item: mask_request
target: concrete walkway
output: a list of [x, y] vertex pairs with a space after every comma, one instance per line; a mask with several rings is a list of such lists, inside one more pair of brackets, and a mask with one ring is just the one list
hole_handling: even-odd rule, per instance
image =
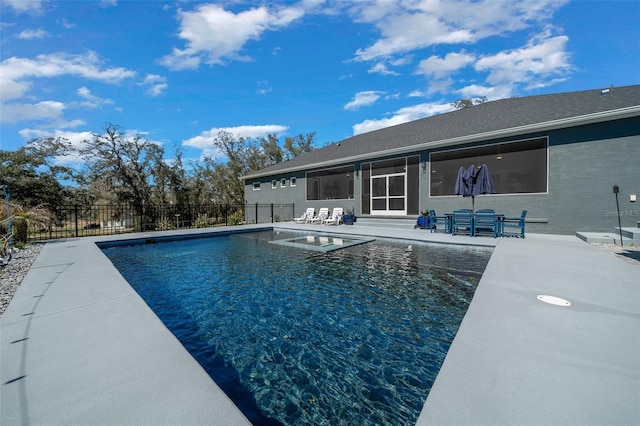
[[[481, 238], [432, 234], [426, 231], [370, 228], [361, 226], [314, 226], [277, 223], [277, 228], [306, 229], [447, 243], [495, 245], [495, 250], [421, 414], [418, 425], [467, 425], [636, 425], [640, 419], [640, 268], [573, 237], [529, 235], [525, 240]], [[248, 421], [138, 296], [96, 246], [95, 241], [172, 236], [184, 233], [208, 233], [212, 230], [186, 231], [63, 240], [46, 244], [0, 321], [0, 424], [150, 424], [195, 424], [242, 425]], [[542, 294], [561, 297], [573, 303], [568, 307], [545, 304], [536, 298]]]

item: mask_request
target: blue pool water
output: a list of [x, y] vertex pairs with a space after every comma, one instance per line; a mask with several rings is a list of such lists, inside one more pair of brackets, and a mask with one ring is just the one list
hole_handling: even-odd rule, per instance
[[219, 385], [254, 424], [365, 425], [410, 425], [415, 423], [491, 254], [489, 249], [454, 247], [422, 243], [378, 240], [326, 253], [322, 253], [267, 243], [271, 240], [299, 237], [297, 233], [267, 231], [179, 241], [103, 248], [105, 253], [128, 281]]

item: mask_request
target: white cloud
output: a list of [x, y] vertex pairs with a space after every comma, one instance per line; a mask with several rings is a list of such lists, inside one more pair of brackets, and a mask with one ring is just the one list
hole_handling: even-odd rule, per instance
[[280, 134], [288, 130], [288, 126], [276, 125], [244, 125], [242, 126], [217, 128], [213, 128], [204, 131], [199, 135], [183, 141], [182, 145], [204, 150], [202, 155], [214, 157], [217, 155], [216, 149], [213, 142], [218, 136], [220, 132], [230, 133], [235, 139], [244, 138], [255, 138], [264, 137], [270, 134]]
[[421, 90], [414, 90], [408, 94], [407, 97], [411, 98], [412, 97], [428, 97], [430, 96], [430, 92]]
[[524, 47], [508, 51], [504, 51], [497, 54], [484, 56], [476, 62], [475, 67], [476, 71], [485, 71], [489, 73], [486, 81], [493, 85], [517, 84], [537, 85], [541, 84], [540, 79], [561, 76], [569, 72], [572, 68], [569, 55], [566, 51], [566, 45], [569, 37], [563, 36], [550, 37], [548, 32], [533, 39]]
[[117, 6], [117, 0], [100, 0], [100, 6], [104, 8], [113, 7]]
[[384, 75], [400, 75], [399, 73], [395, 71], [389, 70], [384, 62], [378, 62], [368, 70], [368, 73], [378, 73]]
[[25, 81], [15, 81], [4, 78], [0, 73], [0, 100], [4, 102], [9, 100], [22, 98], [27, 91], [28, 91], [32, 84], [31, 82]]
[[66, 18], [62, 18], [60, 22], [64, 29], [71, 29], [76, 27], [76, 24], [75, 24], [71, 22], [67, 19]]
[[34, 59], [12, 57], [0, 62], [0, 109], [2, 122], [13, 123], [25, 120], [46, 120], [59, 127], [67, 127], [78, 124], [79, 120], [68, 122], [62, 119], [62, 112], [69, 107], [74, 108], [81, 106], [94, 108], [100, 105], [112, 103], [110, 99], [103, 99], [93, 96], [88, 89], [82, 88], [78, 91], [78, 95], [84, 98], [85, 102], [73, 103], [68, 105], [52, 100], [46, 100], [29, 104], [16, 101], [26, 96], [28, 91], [33, 86], [32, 79], [47, 78], [70, 75], [111, 84], [116, 84], [125, 79], [134, 77], [136, 73], [121, 67], [113, 68], [104, 68], [98, 56], [91, 51], [83, 55], [71, 55], [62, 53], [39, 55]]
[[41, 39], [49, 36], [48, 32], [42, 29], [33, 29], [31, 30], [27, 29], [19, 33], [19, 34], [15, 36], [20, 39]]
[[42, 11], [42, 7], [43, 5], [42, 0], [2, 0], [0, 3], [1, 6], [7, 6], [13, 9], [17, 13], [24, 13], [24, 12], [36, 14], [40, 14]]
[[381, 96], [385, 92], [375, 91], [363, 91], [355, 94], [354, 98], [344, 106], [344, 110], [356, 110], [362, 107], [373, 105]]
[[89, 131], [79, 132], [57, 130], [27, 129], [23, 129], [18, 133], [26, 140], [30, 140], [34, 138], [60, 137], [68, 140], [74, 147], [82, 147], [84, 141], [92, 138], [93, 134]]
[[155, 74], [147, 74], [144, 79], [139, 85], [147, 87], [146, 94], [152, 97], [156, 97], [164, 94], [168, 86], [166, 78]]
[[[88, 131], [79, 132], [60, 130], [22, 129], [19, 133], [22, 138], [27, 141], [36, 138], [46, 138], [50, 137], [57, 138], [59, 137], [68, 140], [73, 147], [80, 148], [84, 147], [84, 141], [89, 140], [93, 138], [93, 134]], [[76, 167], [79, 168], [84, 164], [84, 160], [78, 154], [74, 154], [70, 155], [56, 157], [54, 160], [56, 164]]]
[[392, 126], [439, 114], [453, 110], [453, 108], [450, 104], [424, 103], [408, 107], [402, 108], [394, 113], [392, 117], [376, 120], [366, 120], [363, 122], [353, 126], [353, 131], [354, 135], [369, 132], [375, 130]]
[[3, 84], [7, 81], [16, 83], [31, 78], [37, 78], [56, 77], [64, 75], [71, 75], [104, 82], [114, 84], [135, 76], [135, 72], [121, 67], [109, 68], [102, 68], [102, 62], [96, 53], [90, 51], [82, 55], [75, 55], [60, 53], [38, 55], [35, 59], [13, 57], [6, 59], [0, 63], [0, 73]]
[[460, 94], [462, 99], [475, 99], [485, 97], [489, 100], [504, 99], [512, 96], [514, 87], [510, 84], [504, 84], [502, 85], [492, 86], [468, 85], [456, 92]]
[[40, 120], [44, 119], [53, 120], [57, 120], [62, 117], [62, 113], [65, 108], [64, 104], [60, 102], [50, 101], [45, 101], [34, 104], [13, 103], [10, 105], [3, 104], [0, 106], [1, 110], [1, 116], [0, 121], [4, 123], [16, 123], [23, 120]]
[[186, 41], [185, 49], [174, 48], [171, 54], [165, 56], [158, 62], [172, 70], [196, 69], [203, 62], [210, 65], [223, 64], [227, 61], [234, 60], [246, 61], [251, 59], [240, 53], [246, 43], [252, 40], [258, 40], [265, 31], [276, 30], [287, 26], [304, 15], [304, 10], [297, 7], [281, 7], [269, 8], [263, 6], [240, 12], [236, 14], [226, 10], [218, 4], [202, 4], [192, 11], [179, 11], [180, 27], [179, 37]]
[[113, 100], [106, 98], [101, 98], [92, 94], [89, 89], [85, 87], [78, 88], [77, 94], [82, 98], [86, 100], [79, 103], [80, 106], [94, 109], [107, 104], [113, 104]]
[[437, 79], [442, 79], [448, 76], [454, 72], [471, 64], [476, 60], [474, 55], [463, 52], [457, 53], [453, 52], [448, 54], [443, 58], [434, 55], [420, 62], [417, 73], [433, 77]]
[[380, 33], [380, 38], [370, 46], [356, 51], [355, 59], [362, 61], [376, 60], [435, 45], [446, 44], [471, 44], [487, 37], [507, 33], [526, 28], [549, 17], [553, 12], [565, 4], [567, 0], [541, 0], [533, 2], [527, 0], [487, 2], [480, 2], [472, 0], [433, 0], [397, 2], [379, 0], [375, 2], [358, 2], [350, 10], [356, 21], [374, 24]]

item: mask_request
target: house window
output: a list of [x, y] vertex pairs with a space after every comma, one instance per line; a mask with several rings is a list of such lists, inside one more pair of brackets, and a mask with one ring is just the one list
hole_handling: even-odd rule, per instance
[[296, 177], [291, 177], [290, 180], [290, 185], [291, 187], [295, 187], [296, 185]]
[[276, 189], [277, 187], [277, 180], [272, 180], [272, 181], [271, 185], [272, 189]]
[[323, 200], [346, 199], [353, 199], [354, 195], [354, 166], [347, 166], [323, 170], [306, 173], [307, 193], [307, 200]]
[[497, 194], [542, 193], [546, 193], [548, 185], [548, 137], [505, 143], [434, 153], [430, 154], [430, 196], [444, 196], [453, 195], [459, 168], [462, 167], [466, 169], [472, 164], [477, 167], [486, 164], [493, 181]]
[[286, 186], [286, 178], [282, 178], [280, 183], [280, 187], [283, 188], [287, 187]]
[[259, 190], [261, 189], [261, 185], [260, 182], [253, 182], [253, 189], [254, 191]]

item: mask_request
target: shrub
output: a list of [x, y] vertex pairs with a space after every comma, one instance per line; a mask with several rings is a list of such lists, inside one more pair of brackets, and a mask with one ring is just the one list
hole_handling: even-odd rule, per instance
[[194, 225], [197, 228], [203, 228], [208, 227], [211, 225], [212, 221], [207, 214], [202, 213], [197, 216]]
[[237, 211], [228, 216], [228, 225], [232, 226], [237, 225], [244, 223], [244, 213], [239, 211]]
[[156, 221], [155, 226], [155, 230], [158, 231], [172, 230], [176, 229], [175, 225], [167, 216]]

